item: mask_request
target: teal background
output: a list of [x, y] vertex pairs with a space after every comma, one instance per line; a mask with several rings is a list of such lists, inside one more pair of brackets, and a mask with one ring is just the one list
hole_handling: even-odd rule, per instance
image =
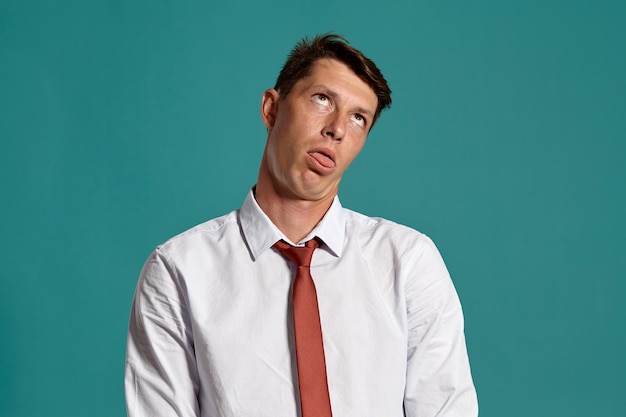
[[344, 178], [340, 193], [344, 205], [367, 214], [389, 218], [428, 233], [439, 245], [464, 304], [468, 346], [483, 417], [626, 416], [626, 365], [625, 250], [626, 3], [619, 1], [409, 1], [313, 2], [291, 1], [27, 1], [3, 0], [0, 4], [0, 259], [0, 415], [7, 417], [40, 416], [124, 416], [123, 371], [127, 322], [136, 279], [145, 259], [157, 244], [193, 225], [239, 207], [255, 178], [266, 134], [258, 113], [262, 91], [271, 86], [290, 48], [301, 36], [337, 30], [378, 63], [394, 90], [394, 104], [373, 129], [365, 149]]

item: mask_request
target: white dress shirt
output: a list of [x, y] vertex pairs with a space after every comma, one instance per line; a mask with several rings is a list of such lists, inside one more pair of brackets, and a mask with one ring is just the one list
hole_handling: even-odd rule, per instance
[[[139, 278], [130, 319], [125, 380], [128, 417], [191, 416], [216, 417], [296, 417], [300, 415], [291, 308], [291, 286], [295, 271], [293, 264], [271, 247], [280, 238], [291, 243], [259, 208], [251, 191], [241, 209], [194, 227], [159, 246], [147, 260]], [[368, 217], [343, 208], [337, 197], [321, 222], [299, 245], [316, 236], [323, 242], [313, 255], [311, 271], [317, 290], [333, 417], [477, 417], [477, 402], [466, 351], [461, 305], [443, 261], [431, 240], [415, 230], [383, 219]]]

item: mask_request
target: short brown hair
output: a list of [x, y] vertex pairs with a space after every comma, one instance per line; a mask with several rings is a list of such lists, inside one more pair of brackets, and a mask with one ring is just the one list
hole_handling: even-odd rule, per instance
[[391, 91], [384, 77], [374, 62], [365, 56], [358, 50], [352, 47], [344, 37], [335, 34], [316, 35], [311, 41], [307, 38], [300, 40], [292, 50], [279, 74], [274, 88], [282, 95], [287, 96], [293, 87], [299, 80], [307, 77], [316, 61], [323, 58], [335, 59], [347, 65], [356, 75], [370, 86], [378, 97], [378, 103], [373, 122], [377, 120], [383, 109], [390, 107], [391, 103]]

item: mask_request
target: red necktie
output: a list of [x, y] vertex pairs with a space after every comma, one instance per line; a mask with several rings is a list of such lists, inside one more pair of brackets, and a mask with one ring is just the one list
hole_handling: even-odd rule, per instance
[[313, 253], [318, 244], [317, 240], [313, 239], [305, 243], [305, 247], [294, 247], [281, 240], [273, 246], [297, 266], [297, 270], [293, 286], [294, 330], [302, 417], [332, 417], [327, 381], [326, 369], [318, 305], [315, 286], [310, 273], [310, 264]]

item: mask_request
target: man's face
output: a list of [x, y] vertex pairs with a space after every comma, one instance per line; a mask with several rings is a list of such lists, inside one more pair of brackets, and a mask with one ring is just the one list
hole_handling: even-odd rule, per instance
[[309, 76], [298, 81], [286, 97], [282, 97], [273, 89], [266, 91], [263, 97], [262, 110], [263, 119], [268, 131], [268, 135], [261, 175], [268, 175], [274, 189], [281, 198], [315, 201], [332, 198], [336, 195], [341, 177], [362, 148], [372, 124], [378, 101], [375, 92], [346, 65], [334, 59], [321, 59], [315, 62]]

